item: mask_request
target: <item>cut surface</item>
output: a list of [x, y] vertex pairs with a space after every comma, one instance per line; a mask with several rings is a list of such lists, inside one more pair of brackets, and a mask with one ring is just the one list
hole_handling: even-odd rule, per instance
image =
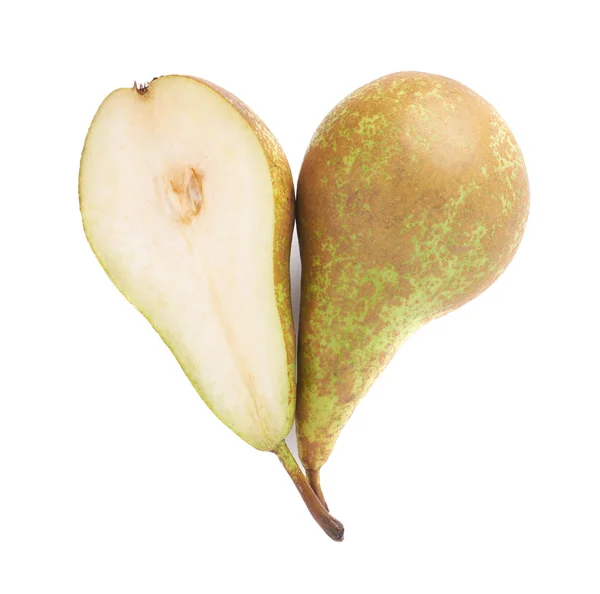
[[186, 77], [170, 76], [157, 79], [142, 93], [134, 89], [120, 89], [109, 96], [99, 109], [86, 139], [80, 170], [80, 198], [85, 230], [91, 246], [113, 282], [158, 331], [201, 396], [218, 417], [248, 443], [260, 449], [270, 449], [285, 437], [290, 423], [288, 370], [283, 334], [276, 303], [273, 272], [274, 232], [274, 197], [268, 162], [260, 142], [247, 121], [224, 97], [200, 81]]

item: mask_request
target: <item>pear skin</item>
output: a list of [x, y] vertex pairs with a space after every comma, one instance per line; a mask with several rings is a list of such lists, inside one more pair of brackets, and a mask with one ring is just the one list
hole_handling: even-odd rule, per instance
[[460, 307], [489, 287], [508, 266], [521, 240], [529, 210], [529, 188], [523, 156], [510, 129], [494, 108], [472, 90], [449, 78], [425, 73], [407, 72], [388, 75], [370, 83], [349, 95], [326, 116], [311, 140], [301, 168], [297, 194], [297, 219], [302, 265], [297, 404], [297, 432], [300, 457], [313, 487], [324, 503], [319, 481], [319, 470], [328, 459], [340, 432], [364, 395], [407, 337], [430, 321]]

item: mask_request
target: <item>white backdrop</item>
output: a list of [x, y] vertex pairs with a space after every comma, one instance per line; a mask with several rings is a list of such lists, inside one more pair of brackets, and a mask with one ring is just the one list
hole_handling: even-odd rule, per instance
[[[11, 3], [0, 9], [0, 148], [2, 179], [0, 196], [0, 591], [4, 594], [307, 592], [497, 593], [596, 594], [600, 591], [600, 415], [598, 273], [600, 119], [597, 57], [600, 53], [592, 2], [547, 3], [529, 2], [288, 2], [130, 2], [57, 2]], [[509, 123], [524, 153], [532, 191], [531, 213], [523, 244], [509, 269], [491, 289], [460, 310], [427, 326], [406, 343], [347, 424], [322, 477], [329, 503], [346, 527], [346, 541], [336, 545], [320, 532], [274, 455], [256, 452], [218, 422], [196, 394], [164, 343], [107, 279], [84, 239], [78, 207], [77, 184], [79, 158], [87, 128], [100, 102], [111, 90], [172, 72], [204, 77], [235, 93], [264, 119], [285, 149], [296, 177], [309, 139], [321, 119], [346, 93], [379, 76], [399, 70], [422, 70], [446, 75], [465, 83], [491, 102]], [[295, 244], [292, 265], [297, 311], [300, 267]]]

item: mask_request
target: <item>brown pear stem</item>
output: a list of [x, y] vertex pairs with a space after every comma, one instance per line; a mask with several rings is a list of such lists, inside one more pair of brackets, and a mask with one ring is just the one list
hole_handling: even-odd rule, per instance
[[311, 488], [306, 478], [300, 469], [284, 440], [271, 451], [276, 454], [296, 486], [308, 509], [315, 520], [327, 535], [335, 541], [341, 542], [344, 537], [344, 528], [342, 523], [329, 514], [327, 509], [322, 504]]
[[307, 469], [306, 472], [308, 481], [312, 489], [324, 507], [329, 511], [329, 508], [324, 497], [321, 487], [320, 482], [320, 469]]

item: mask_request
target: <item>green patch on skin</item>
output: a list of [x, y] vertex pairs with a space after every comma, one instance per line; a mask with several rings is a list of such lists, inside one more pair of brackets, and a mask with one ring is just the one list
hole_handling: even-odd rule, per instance
[[349, 174], [357, 158], [361, 151], [362, 148], [356, 147], [351, 150], [349, 154], [343, 157], [342, 161], [344, 165], [343, 171], [347, 175]]
[[358, 124], [356, 132], [360, 135], [367, 138], [372, 138], [380, 134], [382, 129], [386, 130], [389, 125], [383, 114], [378, 114], [370, 117], [366, 116], [361, 118]]

